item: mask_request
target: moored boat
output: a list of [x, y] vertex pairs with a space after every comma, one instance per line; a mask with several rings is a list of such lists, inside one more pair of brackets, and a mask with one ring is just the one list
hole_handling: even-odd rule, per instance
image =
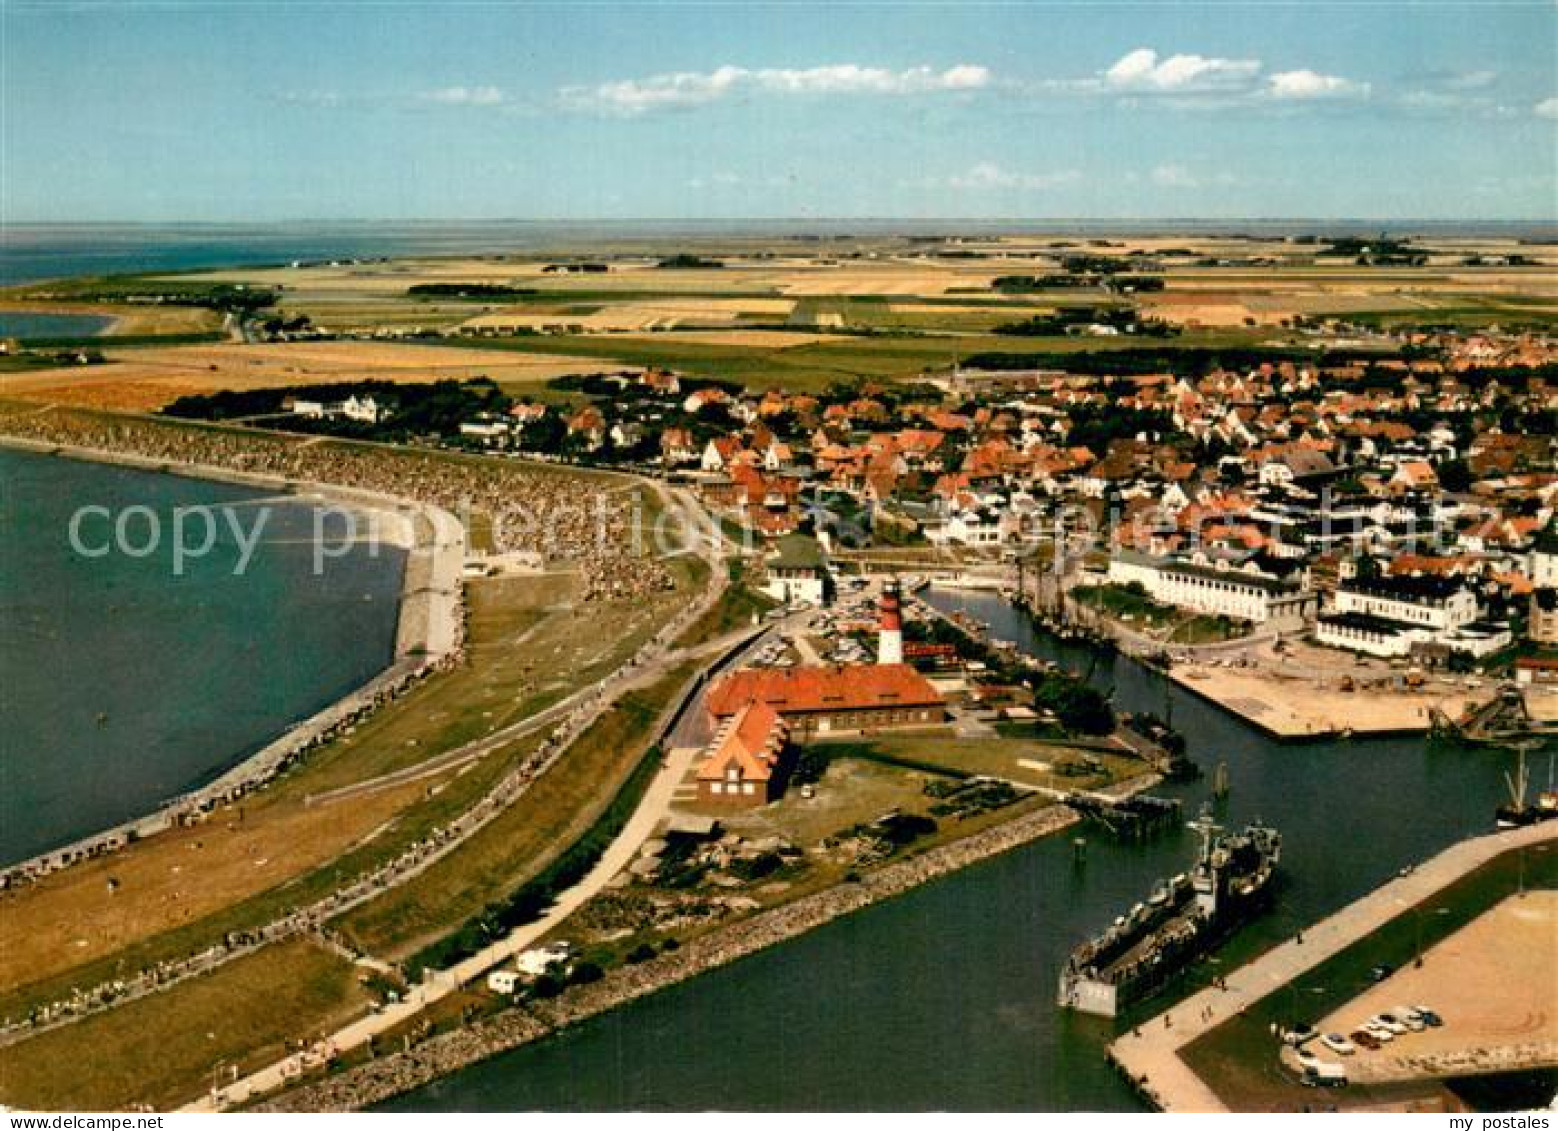
[[1280, 833], [1256, 820], [1239, 833], [1224, 834], [1205, 811], [1189, 826], [1200, 835], [1200, 849], [1194, 869], [1158, 884], [1145, 903], [1139, 903], [1100, 934], [1073, 950], [1060, 976], [1058, 1002], [1061, 1007], [1111, 1017], [1128, 1004], [1152, 994], [1186, 964], [1255, 912], [1267, 891], [1280, 856]]

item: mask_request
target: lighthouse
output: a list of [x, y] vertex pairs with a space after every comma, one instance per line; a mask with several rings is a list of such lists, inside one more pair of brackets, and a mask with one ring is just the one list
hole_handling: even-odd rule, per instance
[[885, 583], [879, 603], [879, 638], [878, 663], [882, 665], [894, 665], [903, 663], [903, 644], [899, 589], [895, 579], [890, 579]]

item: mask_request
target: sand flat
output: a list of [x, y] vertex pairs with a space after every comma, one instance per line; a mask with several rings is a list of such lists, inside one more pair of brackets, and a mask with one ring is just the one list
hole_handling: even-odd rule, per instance
[[1472, 704], [1484, 701], [1486, 693], [1432, 685], [1418, 690], [1341, 690], [1336, 679], [1301, 679], [1248, 670], [1212, 667], [1190, 663], [1174, 665], [1169, 676], [1182, 686], [1213, 701], [1280, 738], [1314, 738], [1338, 733], [1343, 727], [1355, 734], [1427, 732], [1434, 707], [1452, 718], [1459, 718]]

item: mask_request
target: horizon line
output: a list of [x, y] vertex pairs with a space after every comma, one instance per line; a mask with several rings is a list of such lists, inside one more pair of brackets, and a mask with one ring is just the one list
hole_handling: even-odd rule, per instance
[[1293, 224], [1316, 223], [1382, 224], [1454, 224], [1545, 225], [1558, 227], [1558, 217], [1528, 217], [1315, 215], [1223, 216], [1186, 214], [1167, 216], [937, 216], [752, 216], [730, 217], [713, 216], [551, 217], [504, 216], [476, 217], [406, 216], [388, 217], [338, 216], [308, 216], [262, 219], [162, 219], [133, 218], [53, 219], [9, 219], [0, 224], [0, 235], [17, 228], [118, 226], [129, 227], [171, 226], [192, 227], [267, 227], [308, 224], [607, 224], [894, 224], [915, 225], [938, 224], [1019, 225], [1058, 224]]

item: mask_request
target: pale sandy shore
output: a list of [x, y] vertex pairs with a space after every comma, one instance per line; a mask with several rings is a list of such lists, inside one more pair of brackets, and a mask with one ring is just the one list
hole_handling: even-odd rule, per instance
[[0, 447], [262, 488], [294, 497], [297, 502], [331, 505], [365, 516], [374, 536], [406, 552], [393, 662], [384, 670], [342, 698], [292, 726], [266, 746], [201, 787], [165, 803], [154, 811], [7, 867], [0, 874], [0, 886], [57, 869], [167, 829], [181, 817], [265, 779], [303, 748], [316, 742], [349, 719], [375, 707], [411, 679], [454, 654], [461, 647], [463, 616], [462, 574], [466, 548], [464, 528], [452, 514], [418, 502], [330, 484], [298, 481], [207, 466], [150, 459], [126, 453], [60, 446], [0, 434]]
[[1223, 668], [1191, 662], [1173, 665], [1168, 674], [1177, 684], [1231, 712], [1276, 738], [1288, 740], [1320, 738], [1348, 733], [1359, 736], [1427, 733], [1436, 709], [1453, 720], [1487, 700], [1491, 692], [1434, 683], [1421, 688], [1344, 690], [1340, 680], [1332, 675], [1307, 678], [1278, 675], [1256, 669]]
[[[1496, 857], [1512, 849], [1558, 841], [1558, 822], [1549, 822], [1462, 841], [1230, 974], [1221, 988], [1207, 988], [1117, 1039], [1109, 1048], [1109, 1056], [1155, 1107], [1168, 1112], [1220, 1112], [1229, 1110], [1212, 1085], [1189, 1067], [1179, 1053], [1189, 1044], [1271, 994], [1280, 992], [1300, 975], [1348, 947]], [[1436, 988], [1428, 1005], [1444, 998]]]

